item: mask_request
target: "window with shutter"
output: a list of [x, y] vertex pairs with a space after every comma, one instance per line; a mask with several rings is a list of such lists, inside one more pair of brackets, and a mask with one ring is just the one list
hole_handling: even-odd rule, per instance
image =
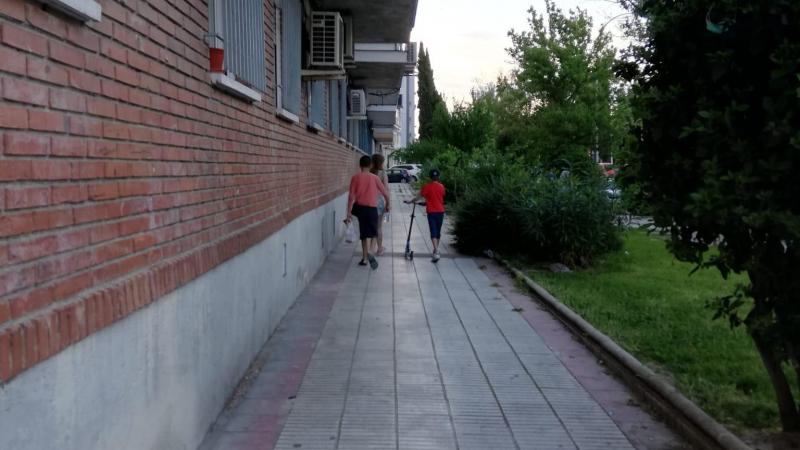
[[360, 144], [359, 140], [360, 136], [360, 126], [359, 128], [360, 121], [356, 120], [348, 120], [348, 127], [347, 125], [348, 133], [348, 139], [354, 147], [360, 148]]
[[345, 80], [339, 80], [339, 93], [340, 97], [339, 106], [340, 126], [339, 131], [339, 136], [347, 140], [348, 136], [347, 103], [347, 84]]
[[338, 135], [340, 130], [340, 112], [339, 103], [340, 99], [339, 92], [339, 83], [336, 79], [328, 82], [329, 93], [328, 110], [328, 130], [334, 134]]
[[309, 97], [308, 108], [309, 125], [316, 129], [321, 130], [325, 128], [326, 98], [326, 92], [325, 88], [326, 82], [322, 80], [308, 82]]
[[373, 152], [373, 136], [369, 121], [365, 120], [360, 120], [356, 123], [358, 123], [359, 143], [359, 148], [366, 153], [371, 155]]
[[276, 41], [276, 90], [279, 112], [282, 116], [297, 121], [301, 106], [301, 82], [302, 28], [303, 8], [301, 0], [276, 0], [276, 28], [277, 32]]
[[[240, 84], [247, 91], [265, 92], [267, 83], [265, 57], [263, 3], [259, 1], [245, 0], [209, 0], [209, 25], [211, 40], [210, 44], [212, 48], [218, 48], [224, 50], [223, 72], [226, 77], [235, 82], [222, 87], [235, 87]], [[253, 98], [252, 94], [246, 96]]]

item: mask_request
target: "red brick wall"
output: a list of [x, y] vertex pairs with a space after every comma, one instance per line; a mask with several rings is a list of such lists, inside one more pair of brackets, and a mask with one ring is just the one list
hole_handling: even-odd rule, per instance
[[263, 102], [252, 105], [212, 88], [208, 81], [208, 49], [202, 38], [208, 29], [206, 0], [101, 0], [104, 18], [98, 23], [83, 24], [46, 9], [35, 0], [0, 0], [0, 279], [0, 382], [6, 381], [40, 361], [168, 293], [269, 236], [296, 217], [343, 194], [356, 155], [328, 133], [313, 134], [301, 124], [290, 124], [275, 117], [274, 78], [274, 7], [271, 0], [264, 0], [268, 85]]

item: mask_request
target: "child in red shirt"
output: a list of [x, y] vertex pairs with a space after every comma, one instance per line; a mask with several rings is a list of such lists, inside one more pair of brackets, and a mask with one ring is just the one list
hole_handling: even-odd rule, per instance
[[352, 177], [350, 183], [347, 214], [345, 222], [349, 224], [354, 216], [358, 218], [362, 248], [362, 258], [358, 265], [366, 265], [368, 260], [373, 270], [378, 268], [378, 261], [368, 253], [372, 240], [378, 237], [379, 216], [377, 207], [379, 194], [384, 197], [385, 207], [385, 212], [390, 212], [390, 195], [384, 183], [375, 175], [370, 172], [372, 161], [369, 156], [362, 156], [359, 162], [360, 172]]
[[432, 181], [424, 185], [418, 195], [413, 199], [406, 203], [411, 203], [425, 197], [426, 202], [426, 209], [433, 249], [433, 254], [432, 261], [435, 263], [439, 261], [440, 257], [438, 249], [445, 212], [444, 200], [445, 196], [445, 186], [439, 181], [440, 175], [438, 170], [434, 169], [430, 171], [430, 177]]

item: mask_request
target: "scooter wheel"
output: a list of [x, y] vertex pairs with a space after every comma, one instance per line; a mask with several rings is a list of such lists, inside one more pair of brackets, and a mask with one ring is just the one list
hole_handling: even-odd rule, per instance
[[414, 252], [410, 252], [409, 256], [409, 260], [413, 260], [414, 258]]

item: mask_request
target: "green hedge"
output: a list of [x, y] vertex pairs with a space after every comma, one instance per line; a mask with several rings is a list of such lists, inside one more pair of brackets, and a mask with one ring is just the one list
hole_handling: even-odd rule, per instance
[[529, 258], [544, 261], [558, 261], [572, 265], [588, 265], [595, 257], [621, 247], [619, 229], [614, 224], [614, 214], [610, 203], [603, 192], [601, 181], [594, 179], [589, 180], [530, 171], [515, 163], [499, 163], [495, 160], [492, 165], [474, 164], [468, 171], [473, 175], [460, 195], [455, 210], [454, 232], [459, 249], [471, 254], [490, 249], [509, 254], [522, 254]]

